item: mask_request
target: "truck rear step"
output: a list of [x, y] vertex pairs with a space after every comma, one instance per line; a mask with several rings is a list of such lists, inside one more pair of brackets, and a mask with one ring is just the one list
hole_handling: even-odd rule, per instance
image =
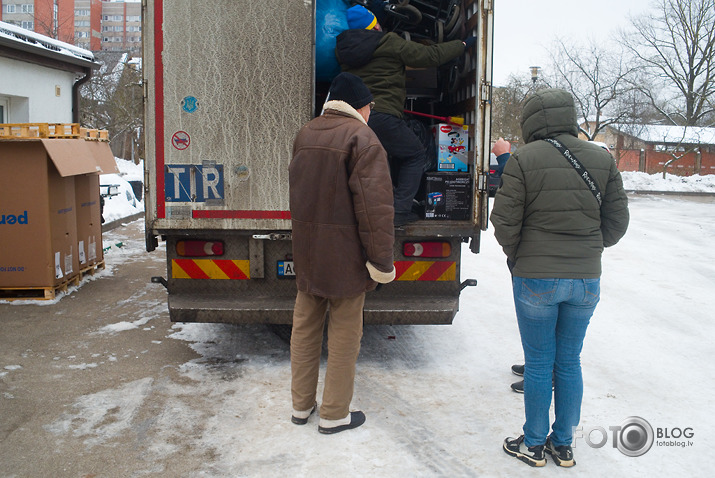
[[[172, 322], [264, 323], [283, 324], [291, 324], [295, 298], [291, 296], [281, 297], [239, 297], [214, 296], [203, 294], [169, 295], [168, 299]], [[391, 296], [381, 295], [380, 290], [367, 295], [364, 311], [364, 324], [451, 324], [458, 309], [458, 296], [451, 297], [439, 296], [422, 296], [418, 302], [412, 297]]]

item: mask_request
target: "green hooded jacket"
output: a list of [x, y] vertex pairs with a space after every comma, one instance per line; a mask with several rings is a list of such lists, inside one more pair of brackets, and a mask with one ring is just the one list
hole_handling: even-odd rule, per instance
[[405, 67], [421, 68], [438, 66], [460, 56], [464, 51], [464, 44], [460, 39], [428, 46], [406, 40], [395, 33], [387, 33], [375, 30], [350, 29], [341, 33], [336, 39], [336, 56], [341, 66], [342, 71], [351, 73], [360, 77], [373, 94], [375, 105], [374, 111], [385, 113], [402, 118], [406, 95], [405, 84], [406, 80]]
[[[522, 134], [526, 144], [510, 157], [505, 166], [500, 187], [497, 191], [491, 215], [495, 236], [512, 264], [512, 274], [517, 277], [534, 278], [598, 278], [601, 274], [601, 255], [603, 248], [615, 245], [626, 232], [629, 220], [627, 201], [620, 174], [613, 158], [606, 150], [594, 144], [579, 139], [576, 113], [572, 96], [564, 90], [547, 89], [536, 92], [525, 101], [521, 120]], [[542, 139], [554, 138], [561, 142], [582, 164], [597, 184], [602, 194], [601, 206], [572, 165], [554, 146]]]

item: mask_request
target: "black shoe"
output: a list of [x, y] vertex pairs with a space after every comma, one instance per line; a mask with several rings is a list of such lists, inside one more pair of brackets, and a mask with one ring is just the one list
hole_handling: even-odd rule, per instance
[[[522, 380], [511, 384], [511, 388], [514, 392], [519, 393], [524, 393], [524, 380]], [[554, 386], [553, 377], [552, 378], [552, 391], [554, 390]]]
[[540, 445], [531, 447], [527, 447], [524, 442], [524, 436], [522, 435], [517, 438], [506, 438], [503, 445], [504, 451], [509, 455], [515, 457], [533, 467], [540, 467], [545, 466], [546, 462], [545, 453], [544, 455], [545, 445]]
[[399, 227], [416, 221], [420, 219], [420, 218], [416, 213], [412, 212], [406, 213], [395, 213], [394, 218], [394, 226]]
[[544, 451], [549, 454], [556, 464], [565, 468], [573, 467], [576, 463], [573, 457], [573, 451], [569, 445], [554, 446], [553, 442], [551, 441], [551, 437], [547, 437]]
[[554, 463], [562, 467], [573, 467], [576, 463], [573, 454], [572, 447], [568, 445], [564, 445], [556, 447], [553, 444], [549, 436], [547, 439], [545, 447], [545, 452], [552, 456]]
[[523, 376], [524, 372], [525, 365], [523, 364], [515, 364], [517, 365], [512, 365], [511, 369], [512, 373], [518, 376]]
[[365, 423], [366, 418], [363, 412], [359, 411], [355, 411], [349, 413], [350, 422], [345, 424], [338, 424], [334, 426], [329, 426], [328, 422], [340, 422], [340, 420], [331, 420], [321, 419], [321, 424], [319, 427], [319, 432], [323, 434], [332, 434], [347, 430], [356, 428]]
[[294, 410], [291, 418], [291, 422], [298, 425], [305, 425], [308, 421], [309, 417], [316, 411], [317, 407], [317, 402], [309, 411], [303, 412], [298, 412]]

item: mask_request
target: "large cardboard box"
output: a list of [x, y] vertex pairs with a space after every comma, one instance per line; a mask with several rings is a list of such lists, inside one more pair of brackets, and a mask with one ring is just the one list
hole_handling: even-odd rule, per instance
[[99, 173], [75, 176], [75, 206], [77, 213], [77, 247], [79, 266], [82, 270], [103, 261], [103, 252], [99, 184]]
[[94, 173], [79, 175], [75, 177], [75, 208], [77, 216], [77, 251], [80, 270], [89, 268], [103, 261], [103, 252], [99, 176], [99, 174], [119, 172], [117, 168], [115, 159], [107, 142], [88, 141], [85, 145], [90, 151], [98, 171]]
[[437, 171], [457, 172], [462, 171], [468, 171], [468, 127], [443, 123], [435, 125], [432, 129], [436, 143], [438, 159], [437, 160]]
[[458, 173], [434, 172], [425, 174], [425, 191], [426, 195], [425, 208], [425, 219], [436, 220], [470, 220], [473, 185], [471, 176], [467, 173]]
[[0, 141], [0, 268], [0, 288], [14, 288], [53, 287], [67, 282], [79, 273], [75, 179], [79, 175], [99, 172], [87, 141], [79, 139], [14, 139]]

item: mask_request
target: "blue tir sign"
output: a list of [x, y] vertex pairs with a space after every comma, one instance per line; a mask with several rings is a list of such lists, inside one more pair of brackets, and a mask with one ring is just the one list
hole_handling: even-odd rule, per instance
[[224, 199], [224, 184], [223, 165], [175, 165], [165, 166], [165, 194], [167, 202], [204, 202], [208, 200]]

